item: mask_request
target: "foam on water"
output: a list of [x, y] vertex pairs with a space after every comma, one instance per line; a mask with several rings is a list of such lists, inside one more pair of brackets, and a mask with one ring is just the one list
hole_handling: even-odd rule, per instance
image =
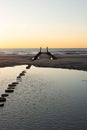
[[[87, 48], [49, 48], [49, 51], [54, 54], [62, 54], [62, 55], [66, 53], [71, 54], [76, 54], [87, 55]], [[38, 53], [39, 49], [40, 48], [33, 48], [31, 49], [0, 49], [0, 53], [11, 54], [17, 54], [21, 55], [24, 54], [22, 55], [29, 54], [34, 54]], [[42, 49], [42, 51], [46, 52], [46, 49]]]

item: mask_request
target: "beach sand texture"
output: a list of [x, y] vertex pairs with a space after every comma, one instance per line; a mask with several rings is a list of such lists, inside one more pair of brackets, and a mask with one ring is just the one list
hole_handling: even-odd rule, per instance
[[40, 67], [49, 67], [60, 68], [75, 69], [79, 70], [83, 70], [87, 71], [87, 55], [72, 54], [68, 54], [62, 55], [56, 54], [54, 55], [58, 58], [54, 60], [51, 60], [49, 55], [45, 54], [41, 54], [38, 59], [33, 61], [32, 58], [36, 55], [32, 54], [23, 55], [11, 54], [0, 54], [0, 67], [8, 67], [18, 65], [32, 65]]

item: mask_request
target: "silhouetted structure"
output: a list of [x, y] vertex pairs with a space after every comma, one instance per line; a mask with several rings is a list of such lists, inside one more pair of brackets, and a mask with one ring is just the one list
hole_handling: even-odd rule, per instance
[[42, 49], [40, 46], [40, 53]]
[[48, 47], [46, 49], [48, 54]]
[[51, 60], [53, 59], [57, 59], [55, 56], [48, 51], [48, 47], [46, 48], [46, 52], [42, 52], [41, 50], [43, 49], [40, 47], [40, 51], [31, 59], [34, 60], [39, 59], [39, 57], [41, 54], [45, 54], [49, 55]]

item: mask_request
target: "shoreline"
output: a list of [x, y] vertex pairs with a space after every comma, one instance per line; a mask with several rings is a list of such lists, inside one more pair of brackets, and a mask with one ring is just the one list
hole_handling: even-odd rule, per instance
[[48, 55], [44, 54], [43, 54], [39, 57], [40, 58], [34, 61], [32, 61], [32, 58], [36, 55], [32, 54], [23, 55], [11, 54], [0, 54], [0, 68], [5, 67], [10, 67], [18, 65], [29, 65], [29, 66], [33, 65], [39, 67], [47, 67], [56, 68], [60, 68], [80, 70], [87, 71], [87, 55], [72, 54], [68, 54], [62, 55], [56, 54], [54, 55], [58, 58], [55, 60], [50, 60], [50, 57]]

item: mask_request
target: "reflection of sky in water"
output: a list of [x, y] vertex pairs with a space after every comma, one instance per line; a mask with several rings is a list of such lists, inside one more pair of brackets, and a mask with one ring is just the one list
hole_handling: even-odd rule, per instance
[[8, 84], [9, 84], [14, 81], [16, 81], [16, 78], [23, 69], [25, 69], [25, 66], [21, 65], [23, 66], [10, 67], [0, 68], [0, 94], [3, 92], [5, 92], [3, 91], [7, 88]]
[[[83, 129], [81, 130], [86, 130], [87, 126], [87, 100], [86, 102], [87, 96], [87, 82], [86, 82], [82, 80], [87, 80], [87, 72], [73, 70], [69, 70], [52, 68], [37, 68], [32, 66], [31, 69], [27, 70], [27, 72], [20, 83], [16, 88], [14, 93], [10, 94], [10, 96], [8, 97], [4, 107], [0, 109], [0, 127], [1, 129], [16, 130], [14, 129], [21, 130], [78, 130]], [[1, 86], [0, 87], [0, 94], [2, 91], [2, 85], [4, 89], [5, 88], [6, 88], [7, 83], [11, 82], [15, 80], [17, 75], [25, 68], [25, 66], [22, 66], [18, 67], [12, 67], [0, 69], [0, 79], [2, 79], [0, 82]]]

